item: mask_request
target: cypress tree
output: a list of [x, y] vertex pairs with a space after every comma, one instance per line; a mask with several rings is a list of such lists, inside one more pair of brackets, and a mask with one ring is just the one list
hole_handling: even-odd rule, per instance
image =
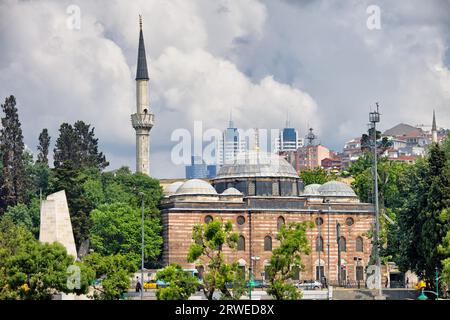
[[28, 184], [24, 161], [24, 147], [23, 136], [18, 114], [15, 96], [11, 96], [5, 99], [5, 103], [1, 105], [4, 116], [1, 120], [2, 128], [0, 131], [0, 153], [2, 156], [2, 174], [0, 178], [0, 212], [4, 212], [8, 206], [15, 205], [18, 203], [25, 203], [27, 200], [27, 190]]
[[38, 163], [48, 165], [48, 157], [50, 141], [51, 139], [46, 128], [44, 128], [40, 134], [39, 137], [39, 144], [37, 148], [39, 152], [38, 154], [37, 161]]

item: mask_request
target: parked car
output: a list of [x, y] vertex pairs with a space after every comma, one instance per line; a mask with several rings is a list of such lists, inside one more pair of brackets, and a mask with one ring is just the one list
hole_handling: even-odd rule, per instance
[[157, 287], [157, 281], [155, 280], [152, 280], [144, 282], [144, 289], [157, 289], [158, 285]]
[[[269, 286], [264, 282], [266, 281], [260, 280], [253, 280], [253, 284], [252, 288], [266, 288]], [[249, 283], [247, 281], [246, 285], [247, 289], [249, 287]]]
[[322, 288], [322, 283], [318, 282], [320, 281], [310, 280], [305, 280], [305, 281], [297, 283], [296, 286], [297, 288], [305, 290], [318, 290]]

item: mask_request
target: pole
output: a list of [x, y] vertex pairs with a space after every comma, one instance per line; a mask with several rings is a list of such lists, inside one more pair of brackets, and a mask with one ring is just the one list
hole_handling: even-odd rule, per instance
[[338, 255], [338, 283], [340, 287], [341, 285], [341, 258], [340, 237], [340, 223], [339, 225], [337, 218], [336, 220], [336, 229], [337, 237]]
[[328, 280], [327, 282], [328, 296], [330, 300], [330, 282], [331, 278], [330, 273], [330, 212], [331, 208], [330, 207], [329, 200], [327, 200], [328, 202], [327, 222], [327, 266]]
[[323, 245], [323, 243], [321, 235], [321, 219], [320, 215], [321, 211], [319, 211], [318, 228], [318, 232], [319, 236], [318, 241], [319, 239], [319, 248], [318, 255], [319, 263], [318, 268], [319, 266], [318, 279], [319, 277], [318, 281], [321, 283], [322, 283], [321, 270], [321, 253]]
[[438, 269], [436, 266], [436, 300], [440, 299], [439, 298], [439, 278]]
[[380, 230], [379, 225], [379, 212], [378, 189], [378, 185], [377, 162], [377, 150], [376, 127], [376, 123], [374, 120], [373, 125], [373, 132], [374, 154], [374, 173], [375, 203], [376, 225], [375, 244], [376, 248], [375, 253], [376, 251], [376, 263], [378, 271], [378, 277], [377, 281], [378, 291], [378, 296], [380, 297], [382, 296], [381, 273], [381, 265], [379, 243], [379, 234]]
[[143, 300], [143, 296], [144, 276], [144, 195], [145, 194], [141, 193], [142, 200], [141, 201], [141, 300]]
[[249, 300], [253, 299], [252, 298], [251, 296], [252, 290], [252, 266], [253, 262], [251, 260], [251, 265], [249, 269]]

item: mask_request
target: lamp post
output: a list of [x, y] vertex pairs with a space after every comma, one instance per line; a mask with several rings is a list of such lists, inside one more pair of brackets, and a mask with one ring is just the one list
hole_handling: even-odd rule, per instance
[[146, 195], [142, 192], [138, 192], [141, 197], [141, 300], [143, 300], [143, 296], [144, 278], [144, 195]]
[[319, 210], [319, 216], [317, 225], [318, 227], [318, 239], [319, 243], [318, 252], [318, 258], [319, 262], [318, 267], [319, 268], [318, 275], [318, 280], [321, 284], [322, 283], [321, 270], [321, 253], [323, 245], [323, 243], [321, 235], [321, 227], [322, 221], [320, 216], [322, 212], [323, 211]]
[[380, 230], [379, 221], [379, 212], [378, 189], [378, 184], [377, 161], [377, 145], [376, 128], [376, 124], [380, 122], [380, 116], [378, 103], [376, 102], [377, 110], [369, 113], [369, 121], [372, 125], [373, 135], [373, 148], [374, 162], [373, 164], [374, 182], [375, 222], [376, 227], [375, 229], [374, 238], [376, 261], [378, 272], [377, 282], [378, 292], [378, 298], [382, 298], [381, 272], [381, 264], [379, 242], [379, 234]]
[[341, 285], [341, 256], [340, 237], [340, 224], [336, 218], [336, 237], [338, 249], [338, 283], [340, 287]]
[[439, 298], [439, 278], [438, 267], [435, 268], [436, 272], [436, 300], [440, 299]]
[[328, 204], [327, 217], [327, 275], [328, 279], [327, 284], [328, 295], [328, 299], [330, 299], [330, 284], [329, 284], [331, 279], [330, 276], [330, 212], [331, 210], [329, 198], [324, 201]]

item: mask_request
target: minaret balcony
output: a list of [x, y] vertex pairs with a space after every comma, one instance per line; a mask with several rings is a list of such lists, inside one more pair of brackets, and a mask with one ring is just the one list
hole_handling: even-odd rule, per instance
[[150, 113], [136, 113], [131, 115], [131, 119], [133, 128], [136, 129], [146, 129], [150, 130], [153, 126], [154, 122], [154, 115]]

